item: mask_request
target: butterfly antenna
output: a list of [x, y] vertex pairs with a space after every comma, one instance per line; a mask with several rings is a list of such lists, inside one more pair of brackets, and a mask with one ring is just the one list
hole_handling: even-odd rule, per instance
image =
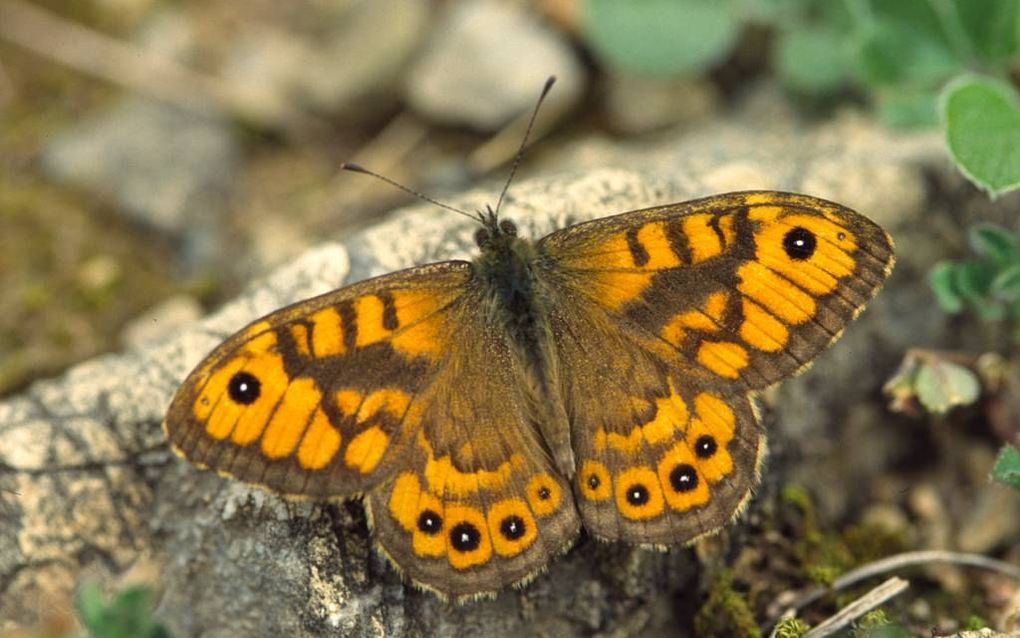
[[509, 176], [500, 195], [495, 208], [494, 214], [498, 215], [499, 210], [520, 163], [539, 110], [543, 102], [556, 80], [556, 76], [550, 76], [546, 81], [529, 120], [526, 130], [519, 148], [514, 157]]
[[369, 170], [355, 163], [344, 162], [339, 166], [343, 170], [365, 174], [378, 179], [422, 200], [442, 208], [465, 216], [475, 221], [479, 221], [478, 216], [470, 214], [464, 211], [438, 201], [417, 191], [403, 185], [387, 177]]

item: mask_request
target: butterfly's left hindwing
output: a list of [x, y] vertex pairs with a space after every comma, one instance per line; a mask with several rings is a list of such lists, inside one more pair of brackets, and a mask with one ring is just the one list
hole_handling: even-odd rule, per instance
[[216, 348], [187, 378], [172, 402], [164, 426], [173, 447], [192, 462], [247, 482], [263, 485], [285, 494], [316, 496], [342, 496], [360, 493], [386, 476], [422, 423], [413, 406], [415, 397], [432, 383], [452, 330], [448, 314], [465, 291], [471, 265], [461, 262], [449, 262], [408, 270], [356, 284], [279, 310], [253, 323]]

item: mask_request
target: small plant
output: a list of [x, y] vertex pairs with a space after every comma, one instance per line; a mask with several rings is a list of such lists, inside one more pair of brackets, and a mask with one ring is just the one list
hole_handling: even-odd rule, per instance
[[129, 587], [117, 592], [109, 602], [95, 583], [85, 583], [81, 587], [77, 597], [76, 605], [80, 618], [89, 638], [171, 638], [169, 631], [152, 619], [152, 591], [147, 587], [139, 586]]
[[940, 353], [923, 350], [911, 350], [906, 353], [899, 368], [883, 387], [883, 391], [890, 399], [891, 411], [917, 415], [923, 411], [933, 414], [945, 414], [955, 407], [973, 404], [981, 395], [981, 384], [977, 375], [965, 365], [949, 360], [953, 353]]
[[1020, 450], [1011, 445], [1005, 445], [1000, 451], [991, 473], [991, 479], [997, 482], [1014, 488], [1020, 490]]
[[930, 272], [929, 283], [940, 306], [948, 313], [956, 314], [972, 308], [984, 321], [1012, 323], [1014, 330], [1013, 338], [1020, 344], [1020, 331], [1015, 331], [1020, 319], [1020, 238], [1001, 227], [986, 223], [973, 226], [968, 233], [970, 245], [977, 257], [969, 260], [940, 262]]
[[885, 612], [879, 608], [864, 614], [855, 624], [854, 628], [850, 630], [849, 635], [853, 638], [909, 638], [913, 635], [904, 628], [890, 620]]

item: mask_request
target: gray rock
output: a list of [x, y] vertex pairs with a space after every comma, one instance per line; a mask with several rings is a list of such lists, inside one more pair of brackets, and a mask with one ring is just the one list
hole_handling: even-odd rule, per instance
[[212, 115], [201, 115], [143, 99], [131, 97], [59, 134], [47, 145], [42, 160], [47, 173], [60, 181], [89, 189], [108, 197], [124, 212], [147, 225], [174, 235], [204, 231], [212, 227], [225, 206], [238, 161], [238, 152], [232, 131], [226, 122]]
[[451, 4], [432, 34], [423, 54], [407, 75], [406, 96], [412, 108], [441, 123], [465, 125], [484, 131], [496, 130], [512, 118], [530, 111], [546, 78], [556, 74], [559, 83], [548, 100], [561, 105], [574, 103], [584, 89], [585, 78], [583, 68], [565, 38], [517, 3], [494, 0], [472, 0]]
[[[34, 621], [39, 593], [67, 595], [85, 575], [116, 587], [141, 564], [152, 566], [159, 591], [158, 615], [178, 636], [585, 635], [636, 635], [683, 632], [698, 601], [697, 561], [690, 551], [652, 552], [619, 544], [598, 544], [585, 539], [521, 591], [506, 591], [494, 599], [457, 607], [407, 587], [374, 551], [358, 504], [295, 502], [198, 470], [168, 453], [159, 424], [176, 386], [211, 347], [252, 318], [288, 303], [362, 278], [425, 261], [471, 255], [474, 227], [468, 220], [427, 206], [416, 206], [342, 244], [324, 244], [273, 275], [212, 316], [164, 339], [88, 362], [0, 404], [0, 607], [1, 629]], [[935, 137], [892, 138], [862, 119], [848, 118], [815, 129], [739, 119], [706, 124], [706, 131], [639, 148], [594, 141], [564, 150], [557, 167], [574, 170], [516, 184], [503, 210], [527, 235], [538, 236], [566, 224], [615, 212], [707, 194], [723, 188], [778, 187], [831, 195], [879, 219], [898, 236], [926, 202], [922, 172], [945, 166]], [[790, 432], [837, 440], [849, 407], [871, 401], [903, 350], [917, 341], [917, 334], [891, 324], [929, 327], [937, 338], [947, 330], [915, 296], [917, 273], [927, 265], [915, 262], [911, 242], [902, 242], [899, 268], [887, 287], [845, 338], [802, 378], [786, 382], [768, 420], [776, 456], [766, 469], [767, 484], [797, 470], [821, 490], [846, 488], [824, 470], [840, 452], [787, 465]], [[494, 200], [493, 187], [454, 197], [451, 203], [469, 210]], [[711, 546], [725, 548], [727, 535], [741, 533], [739, 523]], [[883, 435], [902, 442], [910, 435], [884, 429]], [[630, 169], [576, 169], [585, 166], [627, 165]]]
[[278, 112], [285, 113], [284, 105], [301, 104], [316, 112], [346, 113], [359, 106], [365, 106], [367, 97], [396, 92], [396, 86], [412, 54], [419, 49], [431, 23], [431, 13], [427, 3], [398, 0], [360, 0], [337, 5], [330, 3], [309, 6], [293, 18], [294, 25], [258, 23], [240, 34], [230, 45], [222, 73], [223, 79], [237, 91], [261, 103], [279, 105]]

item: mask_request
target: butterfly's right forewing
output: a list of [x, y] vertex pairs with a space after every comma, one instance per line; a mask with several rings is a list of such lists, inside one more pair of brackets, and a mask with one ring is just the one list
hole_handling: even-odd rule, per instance
[[287, 494], [311, 496], [344, 496], [360, 493], [386, 476], [422, 423], [412, 407], [415, 397], [433, 383], [451, 330], [450, 311], [465, 292], [471, 269], [465, 262], [448, 262], [403, 271], [356, 284], [280, 310], [258, 320], [220, 345], [189, 375], [172, 402], [164, 424], [170, 442], [178, 452], [196, 464]]

